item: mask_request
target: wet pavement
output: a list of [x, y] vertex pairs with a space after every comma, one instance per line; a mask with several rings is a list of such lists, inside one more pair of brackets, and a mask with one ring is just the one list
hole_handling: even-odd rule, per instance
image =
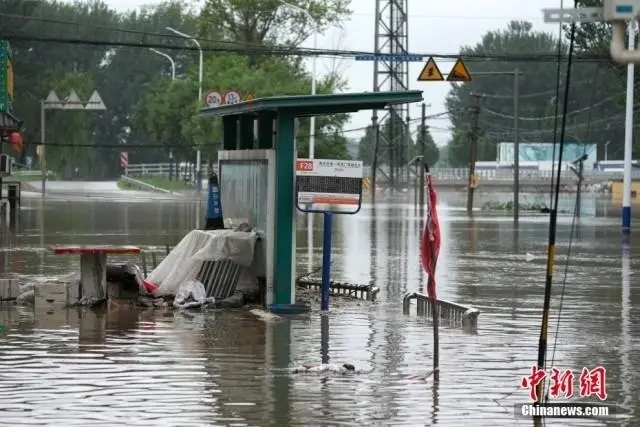
[[[517, 385], [536, 360], [545, 273], [548, 217], [522, 218], [517, 229], [509, 218], [479, 213], [473, 221], [465, 218], [459, 195], [443, 195], [440, 209], [443, 244], [438, 271], [439, 297], [480, 308], [478, 334], [442, 328], [440, 342], [441, 374], [440, 385], [409, 380], [409, 376], [432, 369], [432, 328], [425, 319], [402, 315], [402, 297], [406, 291], [422, 290], [424, 280], [418, 257], [421, 217], [411, 203], [378, 203], [377, 207], [365, 206], [360, 214], [335, 218], [333, 279], [358, 283], [373, 281], [381, 288], [377, 304], [341, 301], [323, 326], [317, 307], [308, 317], [267, 324], [242, 311], [203, 313], [151, 313], [107, 315], [66, 311], [49, 315], [16, 308], [0, 309], [0, 322], [9, 327], [0, 338], [0, 425], [263, 426], [397, 425], [402, 426], [503, 426], [534, 425], [531, 421], [514, 418], [513, 403], [526, 403], [529, 394]], [[559, 217], [558, 246], [549, 337], [549, 365], [576, 371], [576, 380], [582, 367], [606, 366], [608, 401], [620, 405], [627, 418], [617, 421], [547, 420], [547, 426], [640, 426], [640, 375], [635, 368], [640, 362], [640, 293], [633, 259], [640, 255], [640, 245], [630, 248], [631, 268], [623, 275], [618, 217], [582, 217], [574, 232], [558, 337], [555, 333], [572, 217]], [[76, 257], [56, 257], [41, 249], [49, 245], [69, 243], [109, 243], [159, 246], [174, 245], [194, 225], [200, 206], [187, 200], [170, 203], [61, 202], [25, 200], [16, 234], [4, 233], [0, 269], [30, 275], [65, 273], [79, 267]], [[336, 363], [350, 362], [362, 371], [354, 375], [289, 375], [285, 368], [303, 362], [320, 362], [323, 355]], [[313, 262], [308, 262], [306, 219], [300, 214], [298, 226], [298, 262], [300, 271], [321, 263], [322, 219], [315, 219]], [[596, 203], [595, 214], [610, 211]]]

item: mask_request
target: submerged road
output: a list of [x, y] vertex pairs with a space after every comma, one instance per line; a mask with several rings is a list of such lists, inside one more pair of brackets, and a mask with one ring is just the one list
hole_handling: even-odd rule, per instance
[[[425, 319], [402, 315], [402, 297], [406, 291], [422, 290], [425, 280], [417, 258], [422, 220], [411, 204], [393, 203], [365, 206], [360, 214], [335, 218], [333, 279], [361, 283], [373, 280], [381, 289], [378, 303], [332, 301], [325, 348], [332, 363], [350, 362], [365, 372], [351, 376], [291, 376], [284, 371], [289, 365], [321, 361], [321, 317], [315, 306], [311, 316], [267, 324], [243, 312], [187, 313], [124, 313], [109, 316], [65, 311], [52, 314], [13, 308], [0, 309], [0, 321], [10, 328], [0, 339], [0, 426], [53, 425], [209, 426], [214, 425], [261, 426], [405, 426], [484, 427], [534, 425], [514, 416], [513, 404], [527, 402], [528, 393], [517, 386], [536, 359], [545, 272], [548, 217], [522, 218], [517, 229], [509, 218], [478, 215], [471, 221], [443, 194], [440, 209], [443, 239], [438, 275], [439, 297], [472, 305], [481, 310], [477, 335], [443, 327], [441, 334], [441, 383], [410, 381], [408, 376], [432, 369], [432, 326]], [[640, 426], [640, 340], [640, 299], [635, 262], [622, 270], [618, 217], [582, 218], [575, 231], [557, 342], [554, 337], [572, 218], [560, 217], [549, 347], [549, 364], [576, 372], [599, 365], [606, 367], [608, 400], [619, 405], [627, 418], [616, 421], [580, 420], [548, 420], [546, 426]], [[110, 243], [158, 246], [173, 245], [192, 228], [197, 204], [188, 201], [171, 203], [45, 202], [43, 216], [39, 202], [25, 200], [17, 234], [4, 233], [4, 250], [0, 251], [0, 269], [28, 274], [62, 274], [79, 267], [77, 259], [50, 256], [41, 248], [58, 243]], [[299, 271], [321, 263], [322, 220], [315, 219], [314, 243], [309, 252], [305, 217], [299, 214], [297, 239]], [[640, 246], [631, 247], [631, 260], [640, 257]]]
[[[46, 197], [50, 199], [74, 201], [80, 201], [90, 199], [103, 199], [129, 201], [160, 201], [164, 200], [169, 201], [188, 196], [180, 194], [168, 194], [157, 192], [131, 190], [119, 188], [116, 181], [47, 181], [45, 191]], [[22, 191], [23, 197], [41, 197], [41, 182], [37, 181], [27, 182], [22, 183], [23, 189]]]

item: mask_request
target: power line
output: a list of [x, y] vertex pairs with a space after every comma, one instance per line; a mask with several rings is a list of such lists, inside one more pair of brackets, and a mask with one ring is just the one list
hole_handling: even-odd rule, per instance
[[[68, 143], [57, 143], [48, 141], [43, 145], [48, 146], [65, 147], [92, 148], [125, 149], [150, 148], [163, 148], [170, 149], [181, 148], [212, 147], [219, 146], [221, 143], [206, 143], [202, 144], [190, 143], [182, 143], [178, 145], [154, 144], [114, 144]], [[341, 136], [346, 133], [357, 132], [367, 130], [371, 125], [359, 127], [339, 130], [337, 133]], [[316, 132], [313, 136], [320, 137], [329, 137], [336, 133], [334, 132]], [[298, 138], [307, 138], [312, 135], [309, 133], [305, 134], [301, 133], [295, 136]], [[41, 141], [27, 141], [25, 145], [40, 145]], [[411, 119], [408, 122], [416, 122], [422, 119], [419, 118]]]
[[[372, 52], [334, 49], [317, 49], [276, 46], [246, 45], [242, 47], [234, 42], [221, 40], [214, 42], [230, 46], [203, 46], [202, 51], [216, 53], [227, 53], [245, 55], [298, 56], [313, 56], [335, 58], [366, 56], [383, 57]], [[152, 48], [170, 50], [180, 50], [197, 51], [197, 47], [171, 45], [164, 43], [136, 42], [130, 42], [111, 40], [93, 40], [78, 38], [73, 38], [29, 35], [1, 32], [1, 36], [9, 40], [28, 41], [80, 45], [113, 47]], [[427, 58], [429, 57], [454, 60], [461, 57], [468, 62], [480, 61], [525, 62], [551, 62], [555, 63], [559, 60], [556, 55], [548, 53], [532, 53], [524, 54], [514, 53], [478, 54], [410, 53], [406, 56]], [[599, 62], [610, 62], [610, 57], [606, 55], [588, 54], [573, 57], [573, 61], [594, 63]], [[560, 61], [565, 61], [568, 57], [560, 57]]]
[[[615, 100], [626, 93], [626, 91], [622, 91], [603, 99], [589, 106], [573, 111], [567, 113], [567, 116], [570, 116], [582, 113], [587, 112], [610, 101]], [[554, 120], [563, 116], [559, 115], [555, 116], [535, 117], [519, 117], [519, 120], [524, 121], [535, 121]], [[513, 116], [503, 114], [492, 110], [487, 108], [483, 108], [483, 111], [496, 116], [506, 119], [514, 119]]]

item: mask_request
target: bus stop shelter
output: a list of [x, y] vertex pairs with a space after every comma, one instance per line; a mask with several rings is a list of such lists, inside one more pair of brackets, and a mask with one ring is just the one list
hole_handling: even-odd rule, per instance
[[[275, 161], [273, 191], [267, 192], [274, 200], [270, 202], [274, 208], [273, 225], [266, 233], [273, 233], [271, 256], [267, 255], [266, 263], [271, 265], [271, 276], [267, 267], [267, 287], [272, 286], [272, 297], [267, 296], [267, 304], [291, 304], [295, 302], [295, 185], [296, 173], [295, 118], [356, 112], [362, 110], [379, 110], [391, 105], [419, 102], [423, 100], [422, 91], [397, 91], [395, 92], [372, 92], [320, 95], [284, 96], [261, 98], [234, 104], [202, 108], [199, 117], [218, 117], [222, 118], [223, 136], [222, 146], [224, 151], [243, 150], [273, 150]], [[224, 176], [221, 175], [221, 191], [224, 192]]]

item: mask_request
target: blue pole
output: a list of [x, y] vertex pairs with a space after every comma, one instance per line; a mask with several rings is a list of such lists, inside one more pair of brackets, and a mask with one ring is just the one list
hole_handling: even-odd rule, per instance
[[323, 238], [323, 253], [322, 276], [321, 307], [321, 311], [328, 311], [329, 309], [330, 274], [331, 257], [332, 223], [332, 212], [324, 212], [324, 220], [323, 229], [324, 233]]

